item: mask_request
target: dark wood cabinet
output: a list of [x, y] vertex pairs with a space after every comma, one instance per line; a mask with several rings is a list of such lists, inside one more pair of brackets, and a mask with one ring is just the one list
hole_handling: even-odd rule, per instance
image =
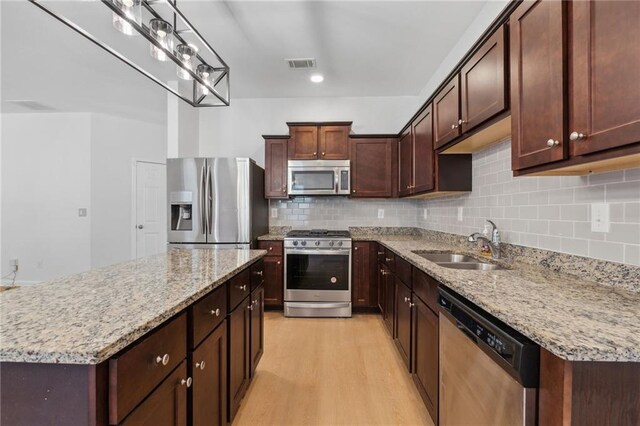
[[398, 140], [399, 148], [398, 147], [399, 158], [398, 162], [399, 166], [399, 196], [406, 196], [411, 194], [414, 164], [412, 128], [410, 126], [402, 132]]
[[226, 426], [227, 418], [227, 330], [226, 321], [219, 326], [190, 354], [190, 366], [193, 382], [189, 392], [190, 419], [189, 424], [193, 426]]
[[288, 137], [278, 136], [264, 136], [265, 140], [265, 198], [288, 198]]
[[378, 306], [377, 257], [377, 247], [376, 243], [370, 242], [354, 242], [353, 246], [352, 265], [352, 299], [353, 307], [370, 308]]
[[251, 313], [250, 326], [250, 375], [252, 378], [255, 374], [255, 371], [264, 351], [264, 287], [260, 286], [252, 292], [250, 309]]
[[318, 126], [290, 126], [290, 138], [288, 146], [288, 158], [294, 160], [314, 160], [318, 158]]
[[267, 250], [267, 256], [264, 257], [264, 307], [280, 309], [283, 307], [284, 278], [283, 259], [283, 241], [259, 241], [258, 246], [260, 249]]
[[383, 292], [385, 298], [384, 302], [383, 319], [386, 327], [393, 339], [396, 335], [395, 324], [395, 284], [395, 277], [387, 265], [382, 265], [381, 270], [381, 280], [378, 284], [384, 286]]
[[390, 198], [395, 196], [397, 173], [396, 167], [397, 161], [397, 139], [393, 137], [359, 137], [350, 139], [351, 159], [351, 186], [352, 190], [351, 197], [356, 198], [381, 197]]
[[434, 98], [433, 103], [434, 148], [440, 148], [457, 137], [461, 134], [460, 103], [460, 92], [459, 75], [457, 75], [449, 81]]
[[396, 328], [396, 345], [404, 362], [409, 370], [411, 370], [411, 338], [412, 294], [411, 290], [396, 276], [395, 291], [396, 289], [395, 304]]
[[571, 156], [578, 156], [640, 142], [640, 1], [574, 1], [569, 4], [569, 79], [569, 123], [568, 127]]
[[414, 296], [413, 301], [414, 305], [413, 314], [412, 347], [412, 374], [414, 382], [432, 418], [434, 424], [438, 424], [438, 396], [439, 364], [438, 353], [439, 337], [438, 333], [439, 323], [438, 315], [433, 311], [418, 297]]
[[228, 347], [228, 414], [227, 419], [229, 423], [232, 423], [245, 393], [250, 377], [250, 326], [251, 320], [250, 301], [250, 297], [246, 297], [229, 315], [227, 321], [228, 331], [227, 335]]
[[508, 104], [507, 99], [506, 81], [505, 76], [507, 69], [505, 61], [505, 31], [502, 25], [495, 32], [465, 64], [460, 73], [461, 107], [461, 132], [465, 133], [505, 110]]
[[187, 426], [187, 370], [186, 361], [183, 360], [177, 368], [148, 396], [146, 400], [121, 422], [116, 424], [133, 426], [142, 425], [175, 426]]
[[351, 122], [337, 122], [335, 123], [287, 123], [290, 130], [290, 138], [288, 146], [288, 158], [292, 160], [349, 160], [349, 135], [351, 126]]
[[412, 134], [413, 167], [412, 188], [411, 193], [416, 194], [433, 190], [435, 185], [434, 176], [434, 166], [433, 127], [432, 107], [431, 104], [412, 122]]
[[565, 69], [566, 57], [564, 24], [568, 2], [548, 0], [522, 2], [510, 17], [510, 83], [512, 126], [512, 168], [516, 170], [566, 159], [568, 152], [565, 133]]

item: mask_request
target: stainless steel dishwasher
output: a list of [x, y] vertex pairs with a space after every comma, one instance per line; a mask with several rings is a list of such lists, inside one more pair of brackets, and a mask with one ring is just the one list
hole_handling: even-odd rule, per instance
[[439, 388], [439, 424], [446, 426], [469, 425], [509, 425], [536, 425], [537, 391], [539, 376], [539, 346], [532, 341], [453, 292], [440, 288], [439, 293], [440, 314], [439, 329], [439, 355], [440, 359]]

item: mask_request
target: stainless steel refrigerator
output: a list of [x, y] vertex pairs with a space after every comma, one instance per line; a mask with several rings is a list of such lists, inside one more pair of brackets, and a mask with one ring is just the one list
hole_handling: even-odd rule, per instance
[[256, 247], [257, 237], [268, 232], [268, 202], [264, 197], [264, 170], [249, 158], [183, 158], [167, 160], [168, 243], [192, 247], [245, 248]]

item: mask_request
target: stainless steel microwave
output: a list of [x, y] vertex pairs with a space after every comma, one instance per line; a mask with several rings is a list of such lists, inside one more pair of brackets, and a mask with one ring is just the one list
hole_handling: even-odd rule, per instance
[[294, 160], [288, 162], [288, 195], [350, 195], [350, 160]]

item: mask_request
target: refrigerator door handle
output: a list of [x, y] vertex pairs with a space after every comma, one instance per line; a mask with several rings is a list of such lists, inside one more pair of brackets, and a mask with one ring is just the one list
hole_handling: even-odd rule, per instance
[[199, 186], [198, 190], [199, 196], [199, 213], [201, 230], [203, 234], [207, 234], [206, 223], [206, 215], [205, 192], [205, 165], [203, 165], [200, 172]]
[[211, 172], [211, 166], [207, 165], [207, 170], [205, 182], [206, 190], [205, 188], [206, 209], [207, 234], [210, 234], [212, 230], [212, 194], [211, 189], [212, 191]]

